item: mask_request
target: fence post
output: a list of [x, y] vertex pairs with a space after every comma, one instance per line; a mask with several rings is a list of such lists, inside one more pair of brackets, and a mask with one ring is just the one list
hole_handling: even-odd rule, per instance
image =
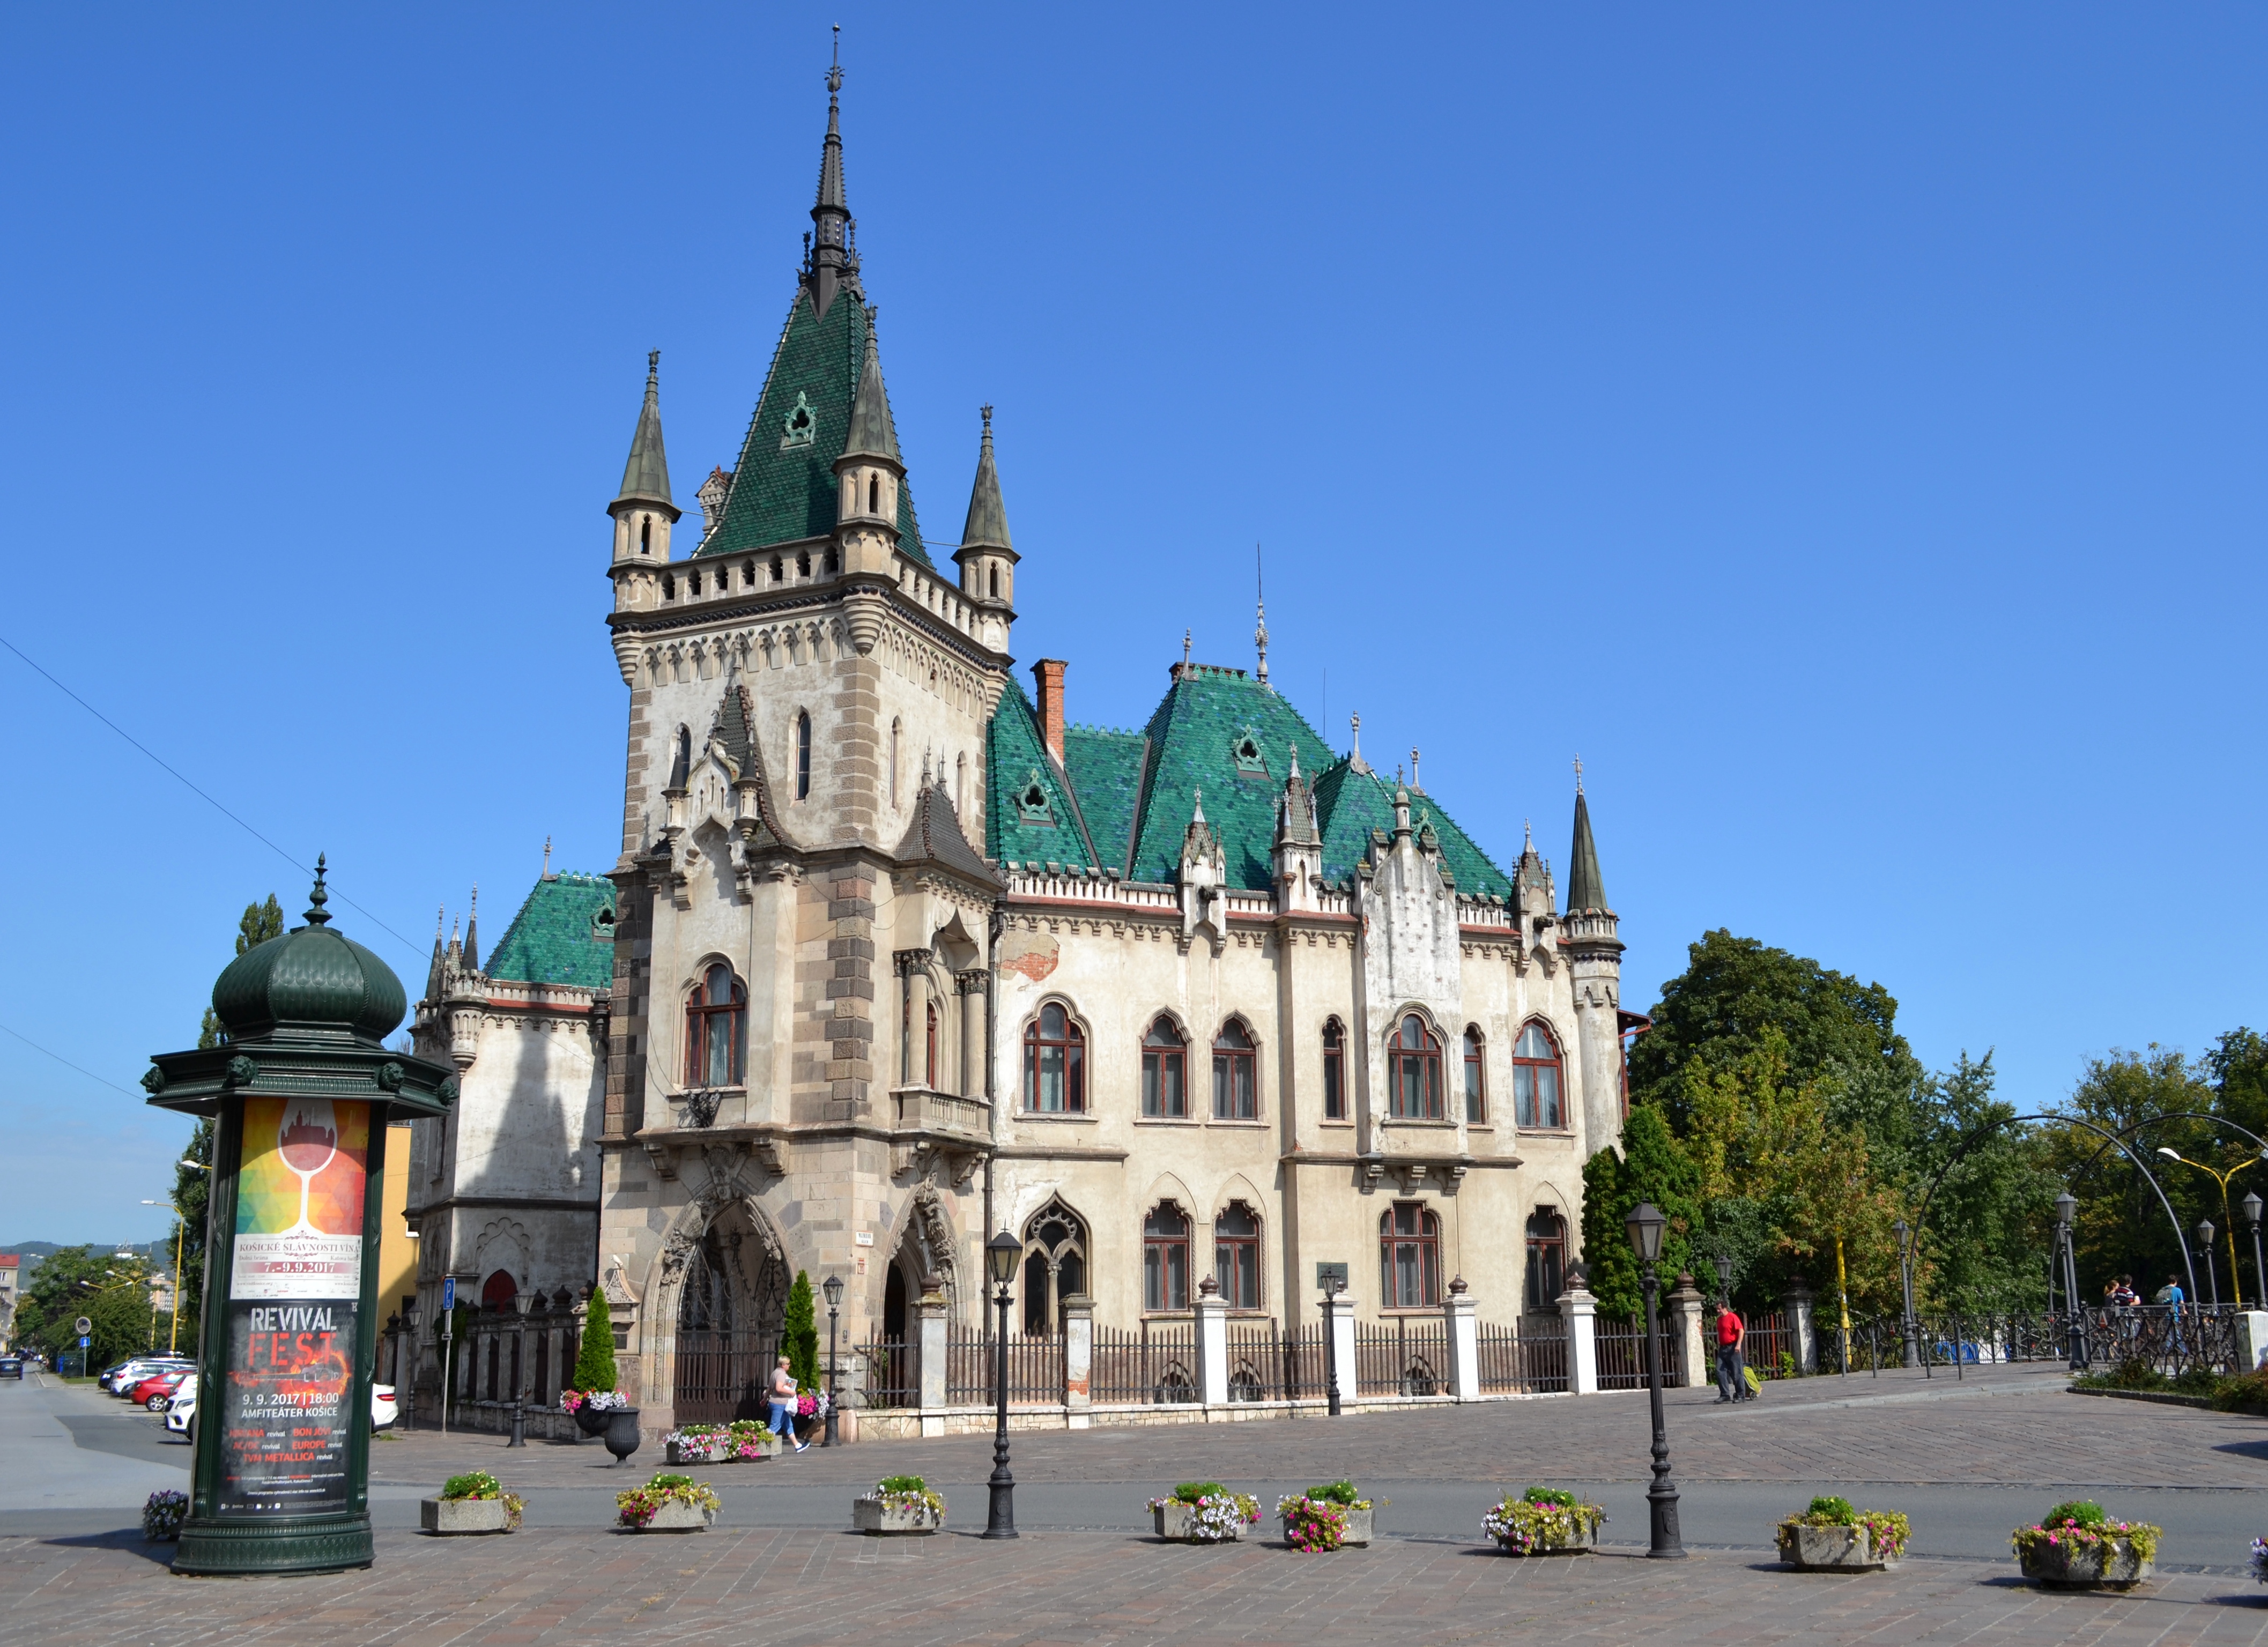
[[1343, 1413], [1352, 1413], [1359, 1408], [1359, 1384], [1354, 1298], [1343, 1291], [1328, 1296], [1321, 1302], [1325, 1327], [1329, 1336], [1329, 1354], [1334, 1358]]
[[922, 1409], [921, 1432], [924, 1437], [938, 1437], [946, 1433], [942, 1409], [946, 1403], [948, 1369], [948, 1305], [943, 1291], [943, 1277], [932, 1274], [923, 1276], [923, 1291], [917, 1307], [919, 1321], [919, 1404]]
[[1460, 1276], [1452, 1280], [1443, 1310], [1449, 1364], [1448, 1369], [1450, 1393], [1460, 1401], [1477, 1401], [1481, 1393], [1477, 1345], [1476, 1301], [1470, 1296], [1468, 1285]]
[[1578, 1395], [1598, 1393], [1597, 1357], [1594, 1328], [1596, 1301], [1579, 1278], [1571, 1277], [1567, 1290], [1557, 1301], [1565, 1324], [1567, 1350], [1567, 1371], [1570, 1393]]
[[1816, 1337], [1814, 1295], [1800, 1277], [1793, 1280], [1784, 1292], [1783, 1300], [1794, 1342], [1793, 1356], [1799, 1375], [1808, 1376], [1817, 1373]]
[[1681, 1345], [1685, 1386], [1699, 1387], [1711, 1381], [1709, 1357], [1705, 1352], [1703, 1326], [1704, 1299], [1690, 1274], [1681, 1272], [1668, 1298], [1669, 1312], [1676, 1323], [1675, 1330]]
[[1086, 1429], [1091, 1424], [1094, 1309], [1093, 1298], [1084, 1295], [1072, 1295], [1062, 1300], [1064, 1337], [1064, 1395], [1069, 1429]]
[[1193, 1307], [1196, 1322], [1198, 1397], [1204, 1408], [1226, 1407], [1228, 1401], [1228, 1360], [1226, 1331], [1227, 1304], [1220, 1295], [1219, 1281], [1210, 1275], [1201, 1279]]

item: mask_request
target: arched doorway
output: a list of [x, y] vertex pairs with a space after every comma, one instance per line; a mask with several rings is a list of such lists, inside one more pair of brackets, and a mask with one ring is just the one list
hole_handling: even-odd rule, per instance
[[902, 1342], [906, 1339], [908, 1325], [908, 1289], [904, 1271], [901, 1265], [894, 1263], [889, 1266], [886, 1278], [883, 1318], [883, 1337], [888, 1341]]
[[770, 1364], [781, 1339], [789, 1276], [784, 1263], [756, 1229], [746, 1208], [737, 1204], [720, 1210], [687, 1252], [676, 1319], [673, 1409], [678, 1424], [763, 1418]]

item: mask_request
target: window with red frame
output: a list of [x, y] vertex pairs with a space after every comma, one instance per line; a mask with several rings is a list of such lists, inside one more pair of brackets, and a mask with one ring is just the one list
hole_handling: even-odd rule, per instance
[[746, 991], [729, 967], [721, 962], [710, 966], [688, 1004], [686, 1083], [691, 1088], [734, 1086], [741, 1082], [745, 1037]]
[[1172, 1202], [1160, 1203], [1146, 1217], [1144, 1231], [1145, 1309], [1152, 1312], [1178, 1312], [1189, 1308], [1190, 1225], [1187, 1216]]
[[1466, 1122], [1469, 1124], [1483, 1124], [1486, 1119], [1484, 1062], [1484, 1045], [1477, 1028], [1469, 1026], [1462, 1037], [1463, 1092]]
[[1394, 1118], [1437, 1121], [1442, 1119], [1440, 1044], [1419, 1014], [1411, 1013], [1405, 1016], [1389, 1044], [1391, 1114]]
[[1325, 1023], [1322, 1037], [1323, 1067], [1323, 1113], [1325, 1120], [1344, 1120], [1348, 1116], [1344, 1066], [1344, 1030], [1339, 1020], [1333, 1017]]
[[1439, 1220], [1436, 1215], [1420, 1202], [1398, 1202], [1381, 1217], [1381, 1295], [1390, 1308], [1411, 1308], [1438, 1305], [1441, 1298]]
[[1256, 1120], [1256, 1053], [1251, 1037], [1241, 1021], [1233, 1018], [1224, 1025], [1212, 1047], [1213, 1114], [1215, 1119]]
[[1216, 1217], [1214, 1239], [1216, 1277], [1224, 1299], [1231, 1309], [1257, 1311], [1260, 1307], [1260, 1224], [1250, 1207], [1241, 1202], [1233, 1202]]
[[1516, 1123], [1522, 1128], [1557, 1129], [1565, 1127], [1561, 1060], [1557, 1048], [1543, 1024], [1532, 1022], [1523, 1028], [1513, 1048], [1513, 1068]]
[[1059, 1003], [1046, 1004], [1025, 1033], [1025, 1103], [1027, 1110], [1041, 1113], [1084, 1113], [1083, 1032]]

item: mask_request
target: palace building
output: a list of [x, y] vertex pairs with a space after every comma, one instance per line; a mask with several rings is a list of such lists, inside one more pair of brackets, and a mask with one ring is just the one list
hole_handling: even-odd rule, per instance
[[[620, 857], [604, 876], [545, 876], [483, 967], [475, 935], [438, 943], [415, 1033], [421, 1055], [455, 1061], [463, 1094], [446, 1121], [420, 1122], [408, 1214], [420, 1232], [419, 1315], [434, 1322], [445, 1276], [463, 1298], [557, 1313], [594, 1282], [611, 1303], [623, 1377], [652, 1427], [731, 1414], [773, 1353], [793, 1276], [843, 1276], [845, 1342], [917, 1342], [924, 1308], [974, 1332], [984, 1320], [983, 1243], [1003, 1230], [1022, 1243], [1016, 1328], [1045, 1338], [1081, 1313], [1099, 1330], [1166, 1329], [1216, 1295], [1233, 1318], [1313, 1326], [1319, 1264], [1342, 1264], [1360, 1320], [1439, 1314], [1453, 1286], [1493, 1319], [1555, 1310], [1579, 1229], [1582, 1163], [1619, 1137], [1624, 1100], [1618, 936], [1579, 780], [1565, 903], [1531, 841], [1504, 865], [1418, 781], [1334, 748], [1268, 677], [1264, 617], [1254, 670], [1180, 659], [1138, 728], [1072, 724], [1066, 662], [1014, 658], [1018, 581], [1049, 577], [1053, 546], [1013, 547], [987, 407], [959, 541], [924, 537], [900, 449], [843, 180], [838, 72], [832, 76], [813, 230], [739, 460], [700, 488], [701, 533], [684, 542], [665, 454], [655, 360], [612, 516], [610, 639], [628, 699]], [[550, 1397], [571, 1351], [563, 1331], [544, 1341]]]

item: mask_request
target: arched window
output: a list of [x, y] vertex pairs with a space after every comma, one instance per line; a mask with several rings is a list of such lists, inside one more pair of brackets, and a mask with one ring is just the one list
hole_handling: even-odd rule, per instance
[[966, 782], [967, 756], [964, 753], [955, 756], [954, 788], [949, 798], [957, 805], [967, 793]]
[[811, 561], [808, 550], [799, 552], [797, 560], [797, 573], [799, 577], [807, 577], [811, 572]]
[[1150, 1026], [1144, 1038], [1142, 1057], [1142, 1114], [1152, 1117], [1184, 1118], [1188, 1114], [1185, 1072], [1185, 1041], [1170, 1018], [1161, 1014]]
[[1224, 1299], [1231, 1309], [1257, 1311], [1260, 1307], [1260, 1226], [1258, 1218], [1246, 1202], [1233, 1201], [1216, 1217], [1214, 1233], [1216, 1278]]
[[1381, 1217], [1381, 1295], [1389, 1308], [1411, 1308], [1438, 1305], [1440, 1301], [1440, 1230], [1438, 1217], [1421, 1202], [1398, 1202]]
[[665, 600], [674, 600], [676, 597], [676, 584], [674, 575], [666, 574], [663, 580], [663, 592]]
[[939, 1066], [939, 1014], [936, 1002], [932, 999], [926, 1004], [924, 1084], [933, 1091], [938, 1089]]
[[642, 517], [640, 538], [640, 554], [650, 554], [652, 546], [652, 520], [650, 516]]
[[1538, 1208], [1527, 1222], [1526, 1309], [1531, 1312], [1552, 1312], [1565, 1287], [1565, 1224], [1557, 1212], [1549, 1208]]
[[772, 583], [777, 583], [784, 581], [784, 562], [781, 556], [774, 555], [770, 562], [770, 574]]
[[812, 742], [810, 718], [807, 712], [799, 712], [796, 726], [795, 797], [799, 801], [808, 798], [811, 788]]
[[1025, 1091], [1026, 1109], [1041, 1113], [1084, 1113], [1083, 1033], [1060, 1004], [1050, 1002], [1043, 1006], [1025, 1033]]
[[494, 1311], [511, 1310], [516, 1300], [518, 1287], [513, 1276], [506, 1270], [500, 1269], [490, 1274], [483, 1283], [481, 1293], [481, 1307]]
[[1476, 1027], [1469, 1026], [1462, 1035], [1463, 1097], [1466, 1121], [1469, 1124], [1483, 1124], [1486, 1119], [1484, 1041]]
[[701, 595], [703, 588], [702, 575], [697, 570], [689, 574], [690, 593], [695, 596]]
[[1561, 1129], [1565, 1125], [1562, 1092], [1562, 1076], [1559, 1053], [1548, 1031], [1540, 1023], [1531, 1022], [1523, 1028], [1513, 1048], [1513, 1069], [1516, 1124], [1523, 1128]]
[[890, 733], [889, 764], [889, 796], [891, 805], [895, 806], [901, 804], [900, 788], [902, 766], [902, 722], [897, 718], [893, 719]]
[[1216, 1119], [1256, 1120], [1256, 1062], [1251, 1037], [1241, 1022], [1233, 1018], [1223, 1026], [1213, 1044], [1212, 1059], [1213, 1114]]
[[674, 751], [668, 787], [681, 789], [688, 784], [691, 752], [690, 731], [681, 725], [676, 735]]
[[1437, 1121], [1442, 1118], [1440, 1043], [1418, 1013], [1406, 1014], [1389, 1044], [1391, 1114], [1393, 1118]]
[[1152, 1210], [1144, 1225], [1145, 1309], [1152, 1312], [1182, 1312], [1189, 1308], [1190, 1227], [1189, 1219], [1174, 1203], [1167, 1201]]
[[880, 514], [880, 496], [879, 476], [870, 476], [868, 488], [867, 511], [870, 514]]
[[757, 575], [755, 562], [751, 560], [743, 562], [741, 572], [741, 584], [744, 588], [755, 588], [757, 584]]
[[1345, 1033], [1340, 1021], [1335, 1016], [1326, 1021], [1322, 1034], [1323, 1080], [1323, 1115], [1326, 1120], [1344, 1120], [1348, 1118], [1344, 1053]]
[[686, 1085], [692, 1088], [712, 1088], [736, 1085], [741, 1082], [745, 1026], [746, 992], [728, 965], [719, 962], [711, 966], [688, 1003]]
[[825, 572], [830, 575], [839, 571], [838, 552], [836, 547], [830, 543], [824, 551], [823, 566]]
[[997, 563], [990, 567], [990, 597], [997, 600], [1000, 596], [1000, 572]]
[[1057, 1334], [1064, 1331], [1063, 1302], [1086, 1294], [1086, 1234], [1082, 1219], [1058, 1199], [1052, 1199], [1025, 1225], [1024, 1300], [1025, 1332], [1038, 1335]]

